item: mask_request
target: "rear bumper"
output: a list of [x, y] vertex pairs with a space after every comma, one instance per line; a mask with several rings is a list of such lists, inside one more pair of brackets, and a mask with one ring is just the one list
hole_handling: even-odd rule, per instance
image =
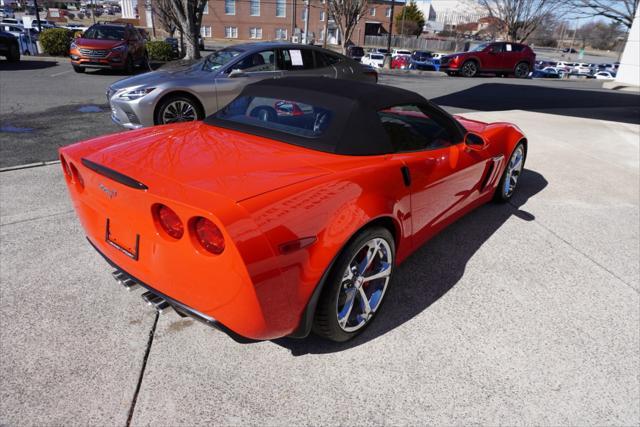
[[164, 294], [130, 274], [124, 270], [109, 258], [87, 237], [87, 240], [96, 251], [104, 258], [107, 263], [128, 279], [134, 282], [148, 291], [162, 298], [182, 317], [188, 316], [218, 330], [225, 333], [236, 342], [243, 343], [257, 342], [258, 340], [249, 339], [238, 334], [233, 331], [214, 318], [200, 312]]

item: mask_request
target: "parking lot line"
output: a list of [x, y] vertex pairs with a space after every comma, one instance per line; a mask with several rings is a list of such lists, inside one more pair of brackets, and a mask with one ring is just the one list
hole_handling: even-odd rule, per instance
[[69, 73], [72, 71], [70, 70], [66, 70], [68, 71], [64, 71], [59, 73], [52, 74], [51, 77], [54, 77]]

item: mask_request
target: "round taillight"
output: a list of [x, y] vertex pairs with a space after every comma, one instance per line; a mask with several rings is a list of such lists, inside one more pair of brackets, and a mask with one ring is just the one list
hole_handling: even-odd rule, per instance
[[72, 177], [72, 173], [67, 162], [65, 158], [61, 154], [60, 158], [61, 164], [63, 171], [67, 177], [71, 178]]
[[214, 254], [219, 255], [225, 250], [225, 244], [224, 237], [220, 229], [211, 221], [202, 217], [197, 217], [193, 223], [193, 231], [197, 240], [204, 249]]
[[84, 189], [84, 181], [80, 173], [74, 164], [71, 163], [69, 166], [71, 170], [71, 172], [77, 185], [80, 189]]
[[183, 236], [184, 232], [184, 227], [179, 217], [173, 210], [168, 207], [164, 205], [156, 205], [155, 214], [158, 222], [163, 230], [172, 238], [179, 239]]

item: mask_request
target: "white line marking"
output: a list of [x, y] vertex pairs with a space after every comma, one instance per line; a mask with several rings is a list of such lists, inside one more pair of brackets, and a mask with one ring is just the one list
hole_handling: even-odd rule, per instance
[[71, 71], [72, 70], [68, 70], [66, 71], [65, 71], [51, 75], [51, 77], [55, 77], [63, 74], [70, 73]]

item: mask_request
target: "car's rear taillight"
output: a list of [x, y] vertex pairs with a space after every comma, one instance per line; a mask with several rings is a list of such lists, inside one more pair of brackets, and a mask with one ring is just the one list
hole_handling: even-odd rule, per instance
[[220, 229], [211, 221], [203, 217], [197, 217], [192, 220], [192, 232], [195, 238], [202, 248], [211, 253], [218, 255], [224, 251], [225, 247], [225, 242], [224, 237]]
[[154, 218], [156, 222], [165, 233], [172, 238], [179, 239], [184, 235], [184, 227], [182, 222], [177, 214], [173, 210], [166, 206], [161, 204], [156, 204], [152, 209]]

